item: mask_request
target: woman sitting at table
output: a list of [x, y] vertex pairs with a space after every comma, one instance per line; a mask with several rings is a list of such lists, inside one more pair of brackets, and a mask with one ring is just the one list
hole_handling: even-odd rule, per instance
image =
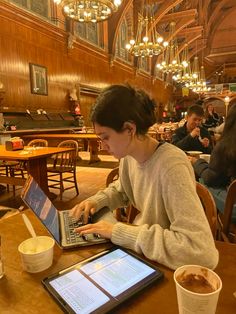
[[205, 122], [203, 124], [204, 127], [208, 129], [210, 128], [214, 128], [220, 124], [220, 120], [221, 120], [219, 116], [215, 111], [214, 107], [211, 103], [206, 106], [205, 115]]
[[149, 127], [155, 123], [156, 117], [155, 104], [146, 93], [140, 90], [136, 90], [129, 86], [113, 85], [104, 90], [97, 99], [91, 113], [91, 118], [96, 132], [110, 153], [120, 160], [119, 179], [100, 192], [77, 205], [72, 209], [71, 214], [78, 218], [83, 214], [86, 223], [89, 214], [94, 214], [106, 205], [112, 210], [132, 204], [140, 211], [132, 225], [119, 222], [113, 224], [104, 220], [93, 224], [88, 224], [74, 230], [81, 234], [95, 233], [111, 240], [114, 244], [122, 246], [143, 254], [150, 259], [174, 269], [181, 265], [188, 264], [198, 264], [212, 268], [215, 268], [218, 262], [218, 255], [207, 219], [196, 191], [195, 180], [193, 169], [184, 152], [175, 146], [165, 142], [159, 142], [147, 134]]
[[205, 160], [201, 159], [192, 158], [192, 162], [195, 172], [198, 177], [202, 178], [204, 182], [207, 186], [224, 188], [229, 185], [232, 180], [236, 178], [236, 142], [235, 138], [236, 130], [236, 103], [230, 109], [227, 117], [225, 121], [225, 124], [221, 138], [213, 149], [211, 155], [210, 161], [208, 164]]

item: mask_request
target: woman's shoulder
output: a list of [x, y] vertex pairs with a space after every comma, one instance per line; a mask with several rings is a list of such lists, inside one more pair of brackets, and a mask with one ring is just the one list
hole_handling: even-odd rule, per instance
[[179, 163], [184, 163], [188, 162], [188, 159], [186, 153], [182, 150], [176, 146], [170, 143], [165, 142], [160, 148], [158, 159], [165, 165]]
[[186, 156], [185, 152], [183, 150], [172, 144], [167, 142], [164, 142], [162, 146], [163, 153], [164, 151], [167, 155], [168, 154], [171, 152], [175, 154], [176, 155], [182, 156]]

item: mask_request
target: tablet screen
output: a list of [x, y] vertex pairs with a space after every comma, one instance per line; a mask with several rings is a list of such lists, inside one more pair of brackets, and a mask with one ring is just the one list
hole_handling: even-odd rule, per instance
[[46, 287], [53, 295], [64, 309], [69, 313], [79, 313], [83, 314], [90, 313], [105, 313], [115, 307], [122, 302], [154, 281], [160, 279], [163, 274], [156, 268], [150, 264], [129, 252], [123, 249], [115, 247], [111, 250], [105, 251], [99, 254], [92, 260], [82, 262], [71, 267], [50, 278], [46, 278], [43, 282]]

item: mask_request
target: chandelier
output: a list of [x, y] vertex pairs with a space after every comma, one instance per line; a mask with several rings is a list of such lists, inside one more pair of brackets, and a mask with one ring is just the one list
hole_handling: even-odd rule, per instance
[[199, 71], [199, 67], [198, 56], [194, 57], [194, 58], [192, 70], [192, 80], [184, 85], [186, 86], [186, 87], [193, 90], [193, 92], [198, 93], [204, 93], [209, 91], [212, 89], [209, 87], [207, 87], [207, 83], [206, 83], [204, 66], [202, 65]]
[[147, 5], [147, 4], [143, 6], [143, 12], [139, 13], [138, 22], [137, 28], [136, 39], [131, 39], [127, 45], [126, 43], [126, 48], [130, 54], [136, 57], [150, 57], [158, 55], [164, 51], [165, 47], [168, 47], [168, 42], [164, 41], [163, 37], [157, 32], [156, 27], [152, 24], [154, 24], [154, 5]]
[[186, 63], [181, 63], [180, 60], [178, 48], [177, 39], [173, 38], [175, 30], [175, 22], [171, 22], [170, 25], [169, 38], [171, 38], [171, 39], [167, 48], [164, 52], [163, 55], [162, 61], [156, 65], [157, 69], [165, 73], [172, 73], [172, 74], [176, 73], [181, 72]]
[[181, 63], [183, 66], [182, 70], [176, 73], [172, 76], [172, 79], [177, 83], [183, 84], [188, 83], [192, 80], [192, 75], [191, 68], [188, 55], [188, 46], [186, 43], [185, 46], [181, 56]]
[[123, 0], [54, 0], [55, 3], [61, 5], [63, 8], [64, 14], [70, 18], [75, 20], [79, 22], [92, 22], [94, 23], [106, 20], [115, 12], [116, 12], [118, 8], [122, 1]]

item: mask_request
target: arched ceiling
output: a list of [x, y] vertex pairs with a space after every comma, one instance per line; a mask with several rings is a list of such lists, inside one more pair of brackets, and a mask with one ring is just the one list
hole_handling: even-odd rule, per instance
[[[169, 34], [165, 31], [169, 22], [176, 21], [176, 27], [175, 35], [178, 39], [180, 50], [181, 51], [186, 43], [188, 44], [190, 58], [196, 55], [203, 61], [205, 67], [206, 77], [213, 83], [219, 83], [219, 77], [215, 75], [216, 71], [224, 71], [220, 78], [222, 83], [227, 81], [229, 77], [236, 81], [236, 0], [152, 0], [148, 0], [148, 3], [156, 3], [158, 8], [155, 17], [155, 23], [158, 30], [165, 38]], [[135, 18], [143, 2], [142, 0], [123, 0], [122, 10], [111, 19], [109, 23], [115, 25], [119, 25], [120, 20], [129, 9], [133, 10]], [[111, 35], [110, 33], [111, 44], [109, 44], [111, 50], [114, 43], [114, 26]], [[134, 30], [137, 22], [134, 19]], [[154, 57], [153, 66], [156, 62]]]

